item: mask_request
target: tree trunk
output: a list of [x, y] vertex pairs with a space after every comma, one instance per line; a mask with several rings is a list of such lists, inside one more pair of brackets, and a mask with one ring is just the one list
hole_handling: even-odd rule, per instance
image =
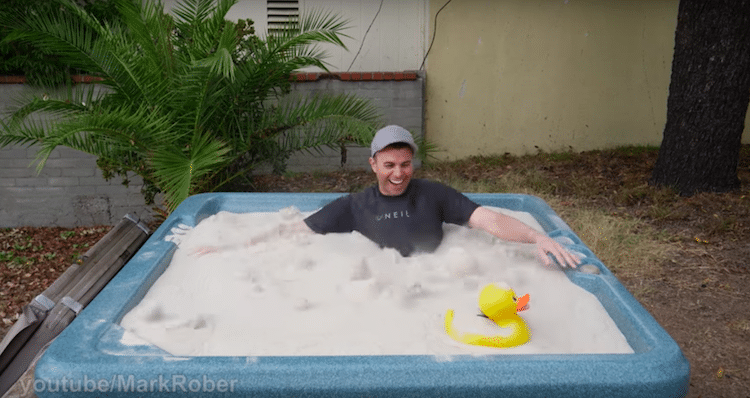
[[726, 191], [739, 187], [737, 168], [745, 117], [750, 99], [750, 0], [680, 0], [671, 79], [667, 108], [667, 119], [659, 154], [650, 182], [655, 185], [672, 186], [684, 196], [707, 191]]

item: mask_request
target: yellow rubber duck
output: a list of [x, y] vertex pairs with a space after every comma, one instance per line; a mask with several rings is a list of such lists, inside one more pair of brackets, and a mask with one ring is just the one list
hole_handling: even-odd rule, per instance
[[454, 310], [448, 309], [445, 318], [445, 329], [447, 334], [455, 340], [467, 344], [501, 348], [509, 348], [524, 344], [530, 340], [530, 332], [525, 322], [517, 313], [526, 309], [530, 298], [528, 294], [517, 299], [513, 289], [501, 287], [493, 283], [485, 286], [480, 293], [478, 301], [480, 309], [485, 316], [495, 322], [498, 326], [511, 329], [510, 335], [506, 336], [499, 335], [489, 336], [471, 333], [463, 333], [456, 331], [453, 327]]

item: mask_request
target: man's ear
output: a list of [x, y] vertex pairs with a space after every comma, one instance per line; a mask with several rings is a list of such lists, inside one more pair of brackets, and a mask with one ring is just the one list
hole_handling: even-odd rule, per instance
[[369, 160], [369, 162], [371, 166], [372, 171], [376, 173], [376, 165], [377, 165], [376, 161], [374, 157], [370, 157]]

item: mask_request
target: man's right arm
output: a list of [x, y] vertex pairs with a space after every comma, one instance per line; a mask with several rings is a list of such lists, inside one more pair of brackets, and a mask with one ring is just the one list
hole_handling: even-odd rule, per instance
[[299, 234], [326, 233], [331, 232], [349, 232], [353, 229], [352, 225], [353, 221], [351, 214], [350, 205], [351, 195], [347, 195], [330, 202], [321, 209], [307, 217], [303, 220], [288, 224], [282, 224], [275, 228], [262, 234], [260, 234], [240, 244], [225, 245], [219, 246], [209, 246], [199, 247], [190, 254], [200, 256], [210, 253], [239, 249], [266, 241], [273, 237], [284, 237]]
[[201, 256], [206, 254], [220, 252], [228, 250], [235, 250], [251, 246], [268, 240], [273, 237], [286, 237], [299, 234], [310, 234], [315, 233], [303, 220], [288, 224], [281, 224], [277, 227], [271, 230], [253, 237], [239, 244], [224, 245], [218, 246], [203, 246], [195, 249], [190, 255]]

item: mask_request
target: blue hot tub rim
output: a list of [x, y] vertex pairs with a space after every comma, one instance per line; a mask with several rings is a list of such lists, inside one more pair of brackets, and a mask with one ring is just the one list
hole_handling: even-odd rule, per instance
[[[236, 377], [238, 393], [262, 396], [283, 395], [304, 392], [325, 396], [335, 392], [340, 395], [370, 393], [381, 395], [401, 396], [410, 391], [432, 392], [447, 396], [476, 396], [501, 391], [528, 396], [655, 396], [686, 396], [689, 377], [689, 364], [676, 343], [556, 213], [539, 197], [519, 194], [466, 194], [480, 204], [530, 212], [549, 235], [584, 256], [584, 263], [595, 265], [601, 273], [592, 275], [566, 268], [566, 275], [576, 284], [597, 295], [634, 350], [634, 354], [519, 355], [455, 356], [450, 359], [427, 356], [217, 357], [175, 357], [153, 346], [130, 346], [122, 343], [123, 330], [119, 325], [120, 320], [143, 296], [167, 266], [176, 246], [163, 239], [179, 224], [193, 226], [218, 211], [243, 212], [269, 212], [293, 205], [304, 211], [312, 211], [344, 194], [330, 193], [210, 193], [192, 196], [185, 200], [153, 234], [140, 250], [100, 294], [54, 342], [37, 364], [36, 375], [40, 396], [77, 396], [81, 393], [53, 391], [52, 383], [61, 379], [107, 381], [112, 387], [121, 375], [140, 380], [151, 380], [158, 375], [168, 378], [176, 375], [214, 380]], [[129, 396], [128, 391], [107, 391], [115, 396]], [[332, 380], [323, 374], [336, 374]], [[227, 395], [213, 390], [217, 396]]]

